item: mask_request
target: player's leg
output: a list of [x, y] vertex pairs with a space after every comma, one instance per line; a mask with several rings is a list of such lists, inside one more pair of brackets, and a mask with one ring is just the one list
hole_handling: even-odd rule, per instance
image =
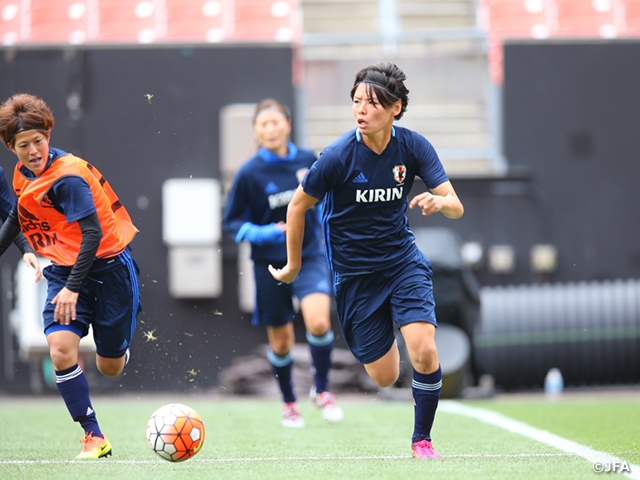
[[334, 335], [331, 329], [330, 318], [330, 296], [320, 293], [312, 293], [302, 298], [300, 302], [300, 307], [306, 330], [306, 336], [310, 349], [313, 368], [315, 388], [317, 393], [328, 391], [328, 377], [331, 364], [331, 354], [334, 344]]
[[[141, 310], [138, 267], [126, 250], [115, 258], [95, 260], [90, 277], [84, 282], [82, 288], [87, 291], [87, 297], [91, 299], [93, 336], [96, 346], [96, 364], [99, 371], [106, 376], [113, 377], [122, 372], [129, 355], [129, 350], [137, 323], [137, 315]], [[84, 451], [76, 458], [98, 458], [111, 454], [112, 448], [104, 433], [101, 439], [86, 438]]]
[[96, 355], [96, 365], [99, 371], [104, 375], [108, 377], [115, 377], [121, 373], [125, 365], [125, 361], [127, 357], [126, 351], [121, 357], [117, 358], [111, 358], [101, 357], [100, 355]]
[[77, 319], [68, 325], [63, 325], [53, 320], [55, 306], [50, 302], [65, 285], [70, 269], [51, 265], [44, 269], [43, 273], [47, 281], [47, 298], [43, 312], [44, 329], [55, 374], [56, 385], [73, 420], [81, 425], [85, 433], [83, 450], [76, 458], [85, 459], [104, 457], [111, 454], [111, 446], [102, 433], [90, 399], [89, 386], [84, 373], [78, 362], [79, 340], [88, 333], [88, 325], [90, 321], [90, 311], [92, 306], [84, 284], [80, 292], [76, 306]]
[[364, 368], [368, 374], [377, 385], [383, 388], [389, 387], [395, 384], [398, 380], [400, 371], [399, 369], [400, 357], [397, 345], [394, 342], [390, 349], [380, 358], [370, 363], [364, 364]]
[[440, 458], [431, 445], [431, 429], [434, 421], [442, 386], [442, 377], [435, 340], [436, 323], [430, 265], [421, 253], [412, 267], [400, 272], [395, 281], [394, 293], [391, 299], [392, 311], [402, 334], [413, 366], [412, 387], [414, 402], [414, 430], [412, 436], [412, 448], [414, 457], [427, 458]]
[[294, 335], [293, 320], [295, 316], [291, 297], [292, 293], [290, 285], [278, 282], [269, 273], [267, 264], [254, 263], [254, 271], [256, 286], [256, 308], [254, 312], [252, 324], [266, 326], [269, 343], [269, 349], [267, 353], [267, 359], [281, 391], [283, 400], [281, 425], [292, 428], [301, 428], [305, 425], [297, 406], [292, 374], [293, 366], [293, 358], [291, 351], [295, 340]]
[[291, 349], [295, 341], [293, 323], [289, 322], [284, 325], [278, 326], [267, 326], [267, 331], [269, 343], [269, 349], [267, 352], [267, 358], [282, 395], [283, 402], [282, 411], [282, 418], [281, 422], [284, 427], [293, 428], [301, 428], [306, 425], [299, 413], [294, 390], [292, 374], [293, 366], [293, 358], [291, 354]]
[[394, 334], [394, 325], [388, 300], [392, 290], [389, 284], [388, 272], [382, 271], [374, 274], [343, 277], [334, 272], [334, 288], [339, 322], [347, 345], [354, 356], [364, 367], [367, 373], [378, 386], [385, 388], [393, 385], [399, 377], [399, 364], [400, 358]]
[[[137, 324], [137, 316], [141, 310], [140, 291], [137, 266], [127, 249], [126, 250], [114, 259], [103, 260], [96, 260], [92, 274], [92, 281], [87, 282], [87, 287], [95, 299], [93, 328], [96, 345], [96, 366], [103, 375], [110, 377], [114, 377], [120, 374], [129, 360], [131, 343]], [[104, 271], [98, 270], [104, 266]]]
[[50, 353], [55, 372], [56, 385], [62, 397], [73, 420], [79, 422], [85, 432], [83, 451], [75, 458], [83, 459], [88, 458], [98, 458], [111, 455], [111, 445], [104, 437], [99, 426], [89, 395], [89, 386], [82, 368], [78, 364], [78, 353], [80, 337], [75, 331], [67, 330], [57, 330], [53, 327], [47, 334], [47, 341], [49, 345]]
[[[402, 326], [402, 332], [413, 367], [412, 389], [414, 401], [414, 431], [412, 435], [412, 445], [424, 449], [427, 458], [436, 458], [440, 455], [435, 454], [431, 445], [431, 429], [434, 421], [442, 386], [442, 374], [438, 359], [435, 341], [435, 326], [425, 322], [417, 322]], [[426, 440], [429, 444], [417, 445]], [[424, 456], [419, 453], [415, 456]]]
[[306, 337], [310, 350], [312, 362], [312, 373], [314, 377], [314, 385], [311, 390], [310, 397], [316, 406], [321, 409], [323, 418], [330, 423], [336, 423], [342, 421], [344, 417], [344, 412], [336, 403], [335, 395], [329, 390], [329, 374], [331, 367], [331, 356], [334, 346], [334, 334], [331, 328], [330, 311], [330, 298], [328, 294], [322, 293], [312, 293], [303, 297], [300, 302], [300, 306], [306, 329]]
[[272, 370], [281, 390], [283, 401], [286, 403], [297, 401], [293, 390], [292, 373], [292, 367], [293, 361], [291, 351], [294, 341], [294, 332], [293, 323], [291, 322], [280, 326], [266, 326], [269, 345], [269, 349], [267, 355], [268, 360], [271, 365]]

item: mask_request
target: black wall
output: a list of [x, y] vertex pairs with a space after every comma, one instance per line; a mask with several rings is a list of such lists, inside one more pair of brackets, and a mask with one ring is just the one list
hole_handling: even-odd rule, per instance
[[637, 185], [640, 178], [640, 61], [640, 41], [594, 41], [590, 42], [562, 42], [506, 43], [505, 48], [505, 78], [503, 90], [504, 152], [511, 166], [523, 168], [530, 176], [547, 210], [548, 237], [559, 248], [560, 268], [555, 277], [557, 281], [603, 280], [617, 278], [636, 278], [640, 276], [640, 223], [636, 221], [640, 197], [640, 190]]
[[[104, 385], [106, 389], [153, 390], [180, 390], [209, 389], [217, 384], [217, 371], [266, 340], [264, 330], [250, 327], [250, 316], [239, 313], [237, 297], [236, 246], [224, 236], [224, 294], [219, 300], [179, 301], [168, 296], [166, 250], [162, 240], [161, 184], [168, 178], [219, 177], [219, 108], [230, 103], [256, 102], [269, 95], [294, 106], [291, 48], [287, 47], [234, 46], [213, 47], [22, 49], [0, 49], [0, 98], [23, 90], [43, 97], [53, 109], [57, 121], [51, 143], [93, 162], [110, 180], [141, 232], [132, 245], [141, 271], [144, 310], [134, 340], [132, 361], [124, 376]], [[518, 269], [510, 275], [496, 276], [483, 269], [475, 272], [481, 285], [582, 281], [640, 277], [640, 226], [634, 217], [640, 201], [638, 153], [640, 149], [640, 94], [640, 43], [615, 41], [570, 43], [507, 43], [505, 47], [505, 81], [503, 90], [504, 152], [510, 165], [508, 175], [498, 178], [452, 178], [454, 185], [465, 206], [465, 217], [453, 222], [440, 215], [424, 218], [417, 212], [409, 211], [412, 227], [449, 227], [463, 240], [480, 239], [486, 246], [506, 243], [516, 247]], [[540, 278], [529, 269], [529, 248], [536, 243], [554, 243], [559, 249], [560, 268], [554, 274]], [[7, 149], [0, 149], [0, 166], [11, 172], [16, 159]], [[0, 259], [0, 267], [14, 269], [19, 257], [13, 248]], [[71, 93], [81, 100], [79, 109], [67, 101]], [[140, 196], [148, 198], [148, 208], [139, 208]], [[17, 388], [0, 377], [0, 388]], [[152, 331], [157, 340], [147, 341], [144, 333]], [[9, 302], [4, 284], [3, 312]], [[416, 182], [415, 193], [423, 191], [422, 182]], [[145, 95], [153, 94], [150, 104]]]
[[[133, 357], [124, 375], [106, 387], [151, 390], [189, 390], [215, 385], [217, 372], [236, 355], [247, 352], [266, 339], [264, 330], [250, 327], [250, 317], [238, 311], [235, 244], [224, 237], [224, 294], [220, 299], [191, 301], [173, 299], [168, 295], [166, 248], [162, 241], [161, 186], [167, 178], [219, 177], [219, 110], [226, 104], [256, 102], [269, 95], [293, 106], [292, 67], [292, 48], [265, 46], [217, 47], [118, 48], [22, 50], [0, 49], [0, 96], [3, 100], [15, 92], [28, 92], [45, 98], [57, 119], [50, 144], [82, 157], [97, 166], [110, 182], [129, 211], [140, 233], [133, 243], [134, 255], [141, 269], [143, 308], [133, 345]], [[0, 163], [11, 179], [16, 157], [3, 147], [0, 151]], [[19, 258], [13, 248], [0, 261], [13, 270]], [[67, 98], [74, 93], [79, 94], [81, 111], [67, 108]], [[137, 207], [140, 195], [149, 200], [147, 209]], [[144, 332], [154, 331], [155, 341], [146, 341]], [[19, 374], [15, 382], [27, 381]], [[150, 104], [145, 94], [153, 94]]]
[[[463, 240], [478, 239], [486, 245], [511, 244], [516, 250], [516, 271], [506, 275], [496, 275], [483, 268], [474, 272], [482, 286], [640, 278], [640, 223], [636, 221], [640, 192], [637, 185], [640, 178], [640, 41], [544, 41], [526, 42], [510, 41], [504, 47], [505, 80], [502, 87], [503, 151], [510, 168], [504, 177], [468, 178], [453, 177], [452, 182], [465, 206], [465, 215], [454, 223], [440, 216], [425, 219], [415, 212], [409, 212], [410, 221], [415, 225], [424, 224], [449, 227], [457, 231]], [[558, 246], [559, 269], [552, 274], [542, 275], [533, 273], [529, 265], [529, 249], [536, 243], [550, 243]], [[424, 186], [418, 181], [416, 192]]]

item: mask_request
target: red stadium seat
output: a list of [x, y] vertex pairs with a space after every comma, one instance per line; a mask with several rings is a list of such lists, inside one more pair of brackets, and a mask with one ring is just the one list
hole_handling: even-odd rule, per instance
[[494, 37], [490, 38], [488, 55], [489, 73], [490, 79], [496, 84], [501, 84], [503, 81], [503, 45], [499, 38]]
[[223, 11], [228, 2], [220, 0], [165, 0], [167, 24], [164, 40], [172, 41], [217, 42], [224, 40], [233, 30], [233, 12]]
[[244, 41], [294, 41], [300, 36], [300, 30], [297, 0], [235, 0], [235, 26], [232, 39]]
[[545, 38], [549, 36], [550, 30], [554, 27], [549, 6], [549, 0], [482, 0], [481, 9], [484, 25], [490, 36], [524, 38]]
[[481, 10], [482, 22], [489, 36], [489, 49], [488, 56], [490, 77], [494, 83], [502, 83], [503, 77], [503, 61], [502, 38], [548, 38], [554, 25], [552, 11], [549, 5], [549, 0], [481, 0]]
[[13, 45], [21, 42], [21, 4], [20, 0], [0, 0], [0, 45]]
[[98, 0], [98, 24], [96, 40], [102, 42], [153, 43], [157, 39], [155, 2], [151, 0]]
[[624, 3], [625, 36], [637, 37], [640, 36], [640, 0], [625, 0]]
[[28, 38], [29, 43], [84, 43], [87, 39], [88, 24], [87, 19], [87, 0], [30, 0], [30, 32]]
[[616, 9], [619, 3], [615, 0], [555, 0], [557, 7], [557, 20], [558, 26], [556, 35], [560, 36], [581, 37], [606, 38], [616, 38], [621, 31], [621, 25], [617, 23], [616, 14]]

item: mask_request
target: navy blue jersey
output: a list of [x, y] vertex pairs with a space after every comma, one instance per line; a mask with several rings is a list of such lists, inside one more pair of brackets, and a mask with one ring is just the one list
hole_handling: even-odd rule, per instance
[[363, 143], [359, 131], [353, 129], [325, 148], [302, 182], [302, 187], [307, 194], [324, 201], [322, 217], [326, 253], [331, 270], [347, 275], [370, 273], [401, 264], [412, 257], [413, 249], [417, 248], [406, 215], [409, 194], [416, 176], [420, 177], [429, 190], [449, 181], [438, 156], [430, 142], [420, 134], [402, 127], [394, 126], [389, 144], [379, 156]]
[[[223, 229], [235, 240], [243, 223], [250, 222], [256, 225], [267, 225], [273, 223], [286, 222], [287, 208], [306, 171], [317, 159], [312, 151], [298, 149], [290, 142], [288, 158], [282, 158], [262, 149], [239, 169], [229, 194], [223, 215]], [[305, 228], [302, 255], [322, 255], [322, 250], [319, 235], [318, 223], [312, 210], [309, 210], [305, 218]], [[254, 262], [267, 263], [285, 262], [287, 258], [286, 243], [257, 245], [252, 243], [252, 258]]]
[[13, 191], [10, 187], [4, 170], [0, 166], [0, 218], [4, 222], [15, 205], [16, 200], [15, 195]]

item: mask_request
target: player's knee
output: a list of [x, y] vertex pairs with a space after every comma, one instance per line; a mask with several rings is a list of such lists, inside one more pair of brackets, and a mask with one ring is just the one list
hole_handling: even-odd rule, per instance
[[382, 368], [378, 365], [375, 368], [370, 365], [364, 367], [371, 378], [379, 387], [386, 388], [394, 385], [397, 381], [399, 377], [399, 367], [397, 368], [386, 366]]
[[322, 337], [326, 335], [331, 328], [330, 321], [324, 318], [320, 318], [316, 320], [311, 321], [306, 325], [306, 329], [308, 333], [315, 337]]
[[275, 339], [270, 342], [270, 347], [273, 353], [279, 356], [286, 356], [290, 351], [292, 347], [292, 343], [286, 339], [282, 338], [283, 339]]
[[62, 346], [53, 344], [54, 345], [50, 345], [50, 356], [55, 370], [62, 370], [68, 368], [73, 365], [77, 362], [77, 351], [68, 349]]
[[413, 366], [419, 373], [431, 373], [437, 369], [438, 365], [438, 359], [437, 350], [435, 342], [424, 342], [414, 353], [412, 360]]
[[378, 386], [382, 388], [387, 388], [393, 386], [397, 381], [399, 377], [399, 372], [379, 372], [375, 375], [370, 376]]
[[115, 377], [119, 375], [122, 371], [124, 367], [124, 362], [121, 361], [121, 359], [109, 359], [99, 358], [96, 363], [99, 372], [104, 375], [108, 377]]

